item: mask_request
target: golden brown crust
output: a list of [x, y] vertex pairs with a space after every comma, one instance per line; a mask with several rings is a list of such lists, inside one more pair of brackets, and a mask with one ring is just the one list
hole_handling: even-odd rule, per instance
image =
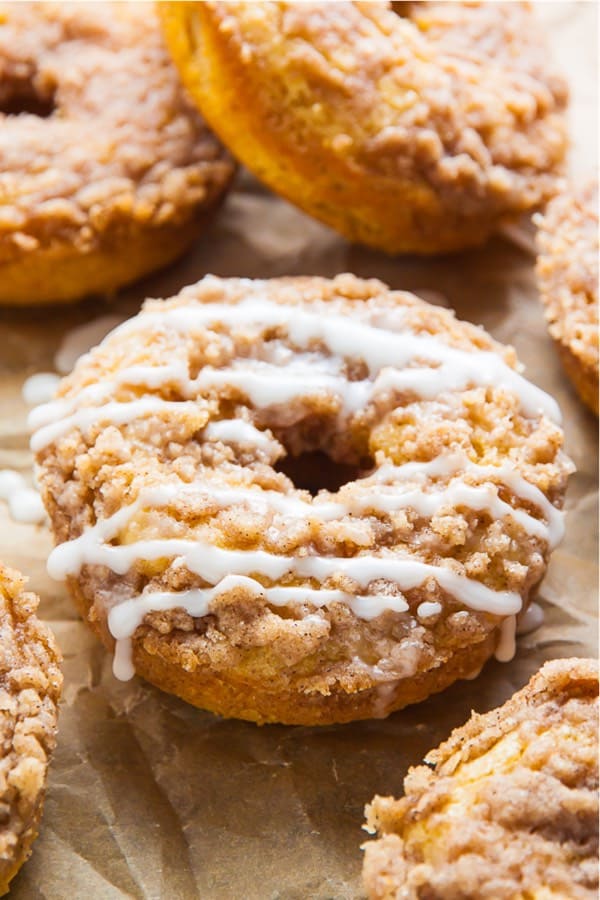
[[543, 217], [539, 217], [537, 273], [541, 296], [550, 333], [556, 343], [566, 372], [585, 404], [598, 415], [599, 350], [598, 345], [598, 265], [599, 243], [598, 220], [598, 186], [595, 181], [578, 190], [566, 192], [555, 198], [549, 205]]
[[594, 660], [572, 659], [547, 662], [525, 687], [500, 708], [483, 715], [475, 715], [426, 758], [430, 767], [411, 768], [405, 780], [405, 796], [400, 800], [377, 796], [367, 808], [368, 830], [379, 832], [379, 839], [366, 845], [364, 876], [369, 900], [546, 900], [564, 898], [590, 900], [598, 894], [598, 773], [597, 750], [598, 716], [598, 666]]
[[171, 261], [189, 246], [222, 196], [233, 174], [233, 163], [184, 96], [175, 71], [165, 51], [152, 4], [0, 3], [0, 303], [25, 304], [75, 300], [89, 293], [111, 291]]
[[[261, 724], [282, 723], [289, 725], [322, 725], [386, 717], [392, 711], [424, 700], [431, 695], [442, 691], [458, 680], [472, 678], [490, 658], [496, 646], [496, 633], [488, 634], [480, 643], [457, 649], [442, 668], [419, 673], [410, 678], [356, 691], [332, 690], [330, 694], [308, 693], [273, 679], [271, 671], [265, 672], [264, 682], [250, 682], [233, 668], [224, 671], [207, 665], [181, 671], [185, 662], [184, 647], [174, 654], [169, 652], [164, 633], [143, 626], [136, 634], [133, 646], [133, 658], [136, 674], [162, 690], [175, 695], [195, 706], [229, 718], [236, 718]], [[107, 629], [105, 620], [99, 618], [91, 603], [74, 579], [69, 579], [69, 589], [79, 613], [109, 650], [114, 650], [114, 641]]]
[[25, 580], [17, 573], [0, 565], [0, 641], [2, 648], [0, 672], [0, 697], [2, 712], [0, 724], [2, 754], [0, 761], [0, 895], [7, 891], [11, 880], [30, 854], [42, 813], [49, 761], [54, 749], [59, 700], [62, 686], [61, 656], [51, 631], [34, 615], [39, 601], [35, 595], [24, 590]]
[[547, 62], [547, 51], [527, 4], [406, 3], [398, 16], [383, 3], [186, 3], [160, 4], [167, 43], [187, 87], [210, 124], [239, 159], [272, 188], [351, 239], [391, 252], [445, 252], [483, 243], [500, 223], [532, 208], [555, 192], [555, 182], [566, 148], [565, 120], [566, 85]]
[[[294, 312], [379, 325], [375, 338], [386, 340], [394, 329], [455, 350], [496, 352], [511, 368], [517, 364], [514, 352], [448, 312], [381, 284], [344, 275], [333, 279], [297, 278], [256, 281], [208, 277], [167, 301], [148, 301], [142, 313], [85, 357], [60, 387], [58, 404], [49, 411], [51, 434], [38, 445], [43, 493], [58, 544], [75, 539], [125, 507], [125, 517], [113, 535], [93, 544], [90, 557], [65, 570], [81, 613], [111, 647], [107, 618], [111, 603], [162, 592], [206, 591], [230, 574], [259, 577], [261, 586], [308, 590], [306, 601], [279, 606], [242, 583], [211, 599], [206, 614], [189, 614], [182, 609], [149, 612], [134, 634], [134, 663], [143, 676], [202, 706], [260, 721], [317, 722], [383, 715], [478, 670], [495, 648], [505, 615], [467, 606], [459, 590], [444, 590], [433, 577], [402, 590], [391, 578], [360, 583], [342, 571], [341, 558], [407, 559], [446, 570], [527, 602], [544, 571], [551, 543], [544, 522], [560, 506], [570, 465], [561, 451], [562, 432], [547, 416], [524, 414], [519, 396], [500, 385], [437, 392], [430, 400], [408, 391], [378, 393], [351, 412], [339, 408], [345, 387], [372, 389], [360, 341], [355, 354], [337, 356], [318, 338], [307, 349], [293, 327]], [[347, 485], [319, 495], [316, 502], [342, 504], [332, 518], [320, 517], [309, 493], [289, 480], [281, 463], [287, 457], [317, 450], [354, 473]], [[394, 490], [395, 466], [434, 460], [441, 470], [416, 483], [408, 508], [378, 506], [378, 496]], [[245, 390], [246, 379], [266, 377], [268, 386], [290, 378], [296, 392], [298, 370], [318, 379], [316, 390], [300, 391], [282, 403], [254, 402]], [[420, 490], [435, 501], [452, 484], [457, 469], [444, 467], [453, 453], [460, 455], [460, 482], [479, 487], [481, 504], [462, 505], [451, 491], [439, 506], [419, 508]], [[358, 616], [348, 602], [366, 590], [377, 597], [404, 598], [406, 613], [386, 608], [372, 618]], [[320, 578], [298, 573], [267, 574], [280, 558], [335, 561], [331, 574]], [[132, 542], [183, 539], [209, 547], [201, 560], [183, 559], [174, 544], [132, 553]], [[391, 465], [389, 489], [356, 473], [374, 460], [379, 470]], [[234, 442], [210, 434], [223, 420], [251, 429]], [[310, 601], [313, 586], [347, 595], [318, 608]], [[112, 557], [127, 554], [114, 571], [94, 561], [95, 547], [102, 545]], [[524, 495], [501, 476], [504, 462], [529, 485]], [[280, 307], [290, 325], [272, 326], [264, 318]], [[492, 495], [510, 505], [494, 515], [485, 508]], [[209, 566], [213, 547], [227, 567], [216, 572]], [[86, 407], [87, 426], [68, 418]], [[58, 558], [69, 559], [73, 546], [59, 547]], [[257, 573], [245, 562], [259, 551]], [[125, 406], [144, 396], [147, 408]], [[329, 388], [333, 372], [343, 387]], [[231, 385], [232, 372], [244, 376]]]

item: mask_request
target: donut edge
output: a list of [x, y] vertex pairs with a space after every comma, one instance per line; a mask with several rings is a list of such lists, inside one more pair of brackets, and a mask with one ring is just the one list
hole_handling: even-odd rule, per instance
[[[317, 693], [309, 694], [299, 691], [280, 692], [257, 691], [255, 687], [240, 680], [228, 679], [209, 668], [199, 668], [193, 672], [186, 671], [147, 648], [145, 638], [151, 630], [149, 626], [140, 626], [132, 640], [132, 657], [136, 674], [155, 687], [201, 709], [225, 718], [233, 718], [256, 723], [311, 726], [347, 723], [358, 720], [383, 718], [409, 705], [423, 701], [433, 694], [441, 692], [460, 679], [471, 679], [492, 656], [498, 642], [500, 626], [492, 630], [482, 641], [453, 653], [444, 665], [419, 674], [354, 693], [334, 692], [327, 695]], [[93, 605], [86, 600], [76, 579], [70, 576], [68, 586], [78, 612], [109, 652], [114, 652], [115, 642], [108, 629], [106, 621], [94, 614]]]
[[175, 226], [171, 225], [139, 230], [135, 233], [110, 240], [102, 237], [99, 246], [90, 252], [74, 254], [70, 243], [60, 242], [43, 249], [31, 251], [28, 256], [0, 266], [0, 306], [37, 306], [77, 302], [89, 296], [111, 294], [167, 266], [183, 255], [206, 228], [226, 194], [229, 186], [229, 181], [223, 188], [222, 194], [191, 221]]
[[[500, 628], [511, 629], [510, 617], [502, 613], [485, 621], [485, 627], [491, 629], [485, 638], [478, 629], [455, 641], [442, 642], [434, 663], [429, 656], [429, 680], [424, 684], [425, 672], [419, 673], [420, 687], [408, 689], [407, 682], [418, 683], [413, 676], [398, 681], [389, 674], [374, 673], [372, 678], [362, 664], [352, 668], [339, 666], [341, 684], [335, 683], [331, 668], [319, 670], [318, 663], [308, 672], [301, 673], [292, 665], [286, 670], [280, 660], [270, 667], [271, 674], [277, 667], [284, 696], [274, 690], [267, 680], [259, 677], [266, 669], [259, 664], [251, 667], [252, 674], [259, 673], [252, 681], [238, 668], [223, 675], [222, 665], [212, 665], [210, 652], [201, 649], [196, 657], [185, 643], [184, 633], [177, 633], [177, 628], [152, 627], [147, 620], [133, 636], [134, 668], [149, 681], [197, 706], [225, 716], [235, 716], [252, 721], [308, 724], [381, 717], [449, 686], [454, 680], [473, 677], [491, 655], [498, 644]], [[116, 646], [106, 624], [106, 593], [112, 585], [119, 592], [118, 575], [108, 577], [102, 590], [103, 575], [92, 568], [83, 573], [78, 564], [71, 570], [79, 574], [66, 580], [82, 619], [88, 622], [110, 651]], [[44, 499], [59, 544], [80, 534], [79, 527], [72, 534], [65, 519], [62, 492], [71, 475], [51, 459], [56, 450], [48, 449], [40, 452], [38, 459], [44, 471]], [[570, 465], [559, 449], [562, 443], [562, 432], [554, 426], [552, 442], [548, 444], [557, 466], [546, 485], [547, 499], [561, 504], [564, 484]], [[549, 543], [523, 585], [525, 609], [541, 578], [550, 550]], [[364, 298], [357, 288], [372, 292], [386, 289], [380, 282], [357, 279], [350, 275], [342, 275], [350, 299]], [[485, 346], [502, 351], [492, 338], [464, 323], [458, 323], [457, 327], [465, 328]], [[273, 279], [272, 285], [296, 285], [308, 292], [309, 276], [296, 279]], [[452, 659], [453, 646], [473, 640], [459, 658]], [[428, 311], [427, 303], [407, 294], [407, 304]], [[205, 299], [215, 300], [220, 279], [216, 278], [211, 283]], [[145, 308], [153, 313], [162, 308], [163, 301], [155, 301]], [[204, 631], [202, 620], [198, 616], [189, 630]], [[120, 659], [129, 661], [129, 649], [120, 643]], [[85, 455], [94, 444], [84, 439], [79, 451]], [[448, 592], [463, 607], [459, 587]], [[503, 356], [514, 365], [513, 351], [506, 347]], [[130, 600], [144, 591], [144, 587], [129, 585], [134, 593]], [[184, 297], [194, 297], [194, 285], [184, 290]], [[449, 312], [441, 311], [443, 321], [455, 321]], [[336, 281], [316, 279], [318, 288]], [[238, 290], [245, 292], [247, 285], [234, 279]], [[184, 664], [188, 671], [186, 678], [193, 683], [188, 685], [182, 675]], [[198, 582], [193, 578], [189, 588], [198, 588]], [[327, 675], [326, 679], [312, 678], [323, 672]], [[307, 675], [312, 694], [306, 693]], [[292, 692], [285, 693], [291, 681], [293, 686]], [[134, 322], [130, 334], [137, 335]], [[226, 566], [220, 576], [229, 574]], [[266, 282], [259, 282], [264, 290]], [[265, 694], [271, 686], [271, 695]]]
[[[417, 807], [439, 775], [450, 777], [459, 766], [478, 756], [479, 744], [488, 739], [497, 740], [509, 731], [517, 715], [529, 707], [555, 699], [586, 695], [592, 699], [598, 696], [598, 664], [596, 660], [585, 658], [561, 658], [548, 661], [530, 678], [529, 682], [501, 705], [483, 714], [473, 712], [466, 722], [452, 731], [449, 737], [425, 757], [426, 765], [411, 766], [404, 781], [404, 793], [401, 799], [377, 796], [365, 807], [365, 830], [377, 836], [375, 840], [368, 841], [361, 846], [365, 853], [362, 874], [365, 891], [370, 900], [391, 900], [398, 896], [398, 878], [404, 878], [410, 866], [404, 854], [404, 843], [400, 833], [404, 822], [411, 822], [411, 810]], [[382, 859], [378, 851], [378, 844], [390, 865], [382, 872]]]
[[597, 417], [599, 416], [599, 386], [598, 373], [596, 369], [585, 365], [566, 343], [556, 337], [554, 340], [563, 368], [579, 397], [591, 412]]
[[[562, 171], [557, 168], [539, 175], [545, 180], [535, 204], [469, 219], [443, 205], [431, 185], [413, 180], [371, 175], [366, 186], [364, 175], [346, 162], [343, 156], [333, 153], [322, 159], [301, 152], [301, 141], [290, 140], [289, 147], [282, 147], [269, 131], [261, 128], [261, 122], [273, 119], [273, 111], [267, 106], [256, 116], [256, 95], [247, 89], [247, 75], [228, 48], [227, 33], [221, 34], [218, 4], [191, 2], [159, 2], [157, 6], [167, 47], [190, 95], [210, 127], [239, 160], [273, 191], [349, 240], [392, 255], [402, 254], [433, 255], [459, 252], [482, 246], [504, 225], [517, 221], [524, 212], [542, 204], [556, 193]], [[394, 218], [390, 211], [390, 192], [397, 198]], [[201, 46], [202, 66], [195, 62]], [[562, 160], [566, 151], [566, 143], [563, 139]]]
[[[581, 243], [587, 248], [585, 225], [585, 220], [594, 219], [596, 236], [594, 251], [597, 259], [598, 253], [598, 241], [597, 182], [591, 180], [570, 191], [558, 194], [548, 205], [542, 214], [536, 215], [533, 220], [537, 227], [535, 272], [538, 291], [549, 335], [553, 340], [563, 369], [582, 402], [597, 416], [599, 415], [599, 381], [598, 362], [590, 361], [573, 343], [567, 326], [572, 308], [578, 313], [586, 301], [586, 294], [598, 310], [598, 274], [596, 269], [591, 288], [579, 285], [574, 289], [572, 284], [571, 257], [579, 252]], [[580, 214], [575, 221], [569, 218], [569, 214]], [[571, 204], [566, 212], [565, 204]]]
[[53, 730], [46, 733], [47, 744], [44, 781], [43, 786], [30, 810], [30, 814], [15, 846], [14, 858], [0, 861], [0, 897], [9, 892], [11, 882], [31, 855], [33, 850], [33, 844], [38, 836], [46, 797], [49, 769], [55, 748], [59, 709], [59, 703], [62, 691], [63, 677], [61, 669], [62, 655], [52, 631], [36, 614], [40, 599], [35, 593], [26, 590], [27, 579], [17, 571], [0, 563], [0, 592], [3, 597], [3, 601], [11, 610], [14, 618], [23, 620], [26, 625], [33, 627], [35, 639], [42, 642], [50, 658], [57, 668], [50, 686], [49, 696], [54, 708]]

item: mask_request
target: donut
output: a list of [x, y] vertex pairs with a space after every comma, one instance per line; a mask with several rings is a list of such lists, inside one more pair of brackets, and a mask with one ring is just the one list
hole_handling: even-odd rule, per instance
[[427, 2], [409, 3], [317, 3], [171, 2], [161, 4], [161, 16], [169, 49], [187, 87], [209, 124], [242, 163], [274, 190], [349, 239], [391, 253], [427, 254], [454, 251], [484, 243], [493, 231], [554, 194], [566, 147], [565, 113], [567, 85], [551, 63], [539, 26], [528, 4]]
[[381, 716], [439, 690], [460, 677], [472, 676], [494, 652], [505, 660], [513, 654], [515, 621], [542, 575], [550, 549], [561, 537], [561, 499], [571, 464], [563, 454], [556, 402], [517, 373], [515, 353], [445, 310], [377, 282], [344, 275], [331, 280], [307, 277], [258, 281], [207, 277], [168, 301], [148, 301], [139, 315], [118, 327], [62, 381], [55, 399], [31, 412], [30, 424], [43, 495], [57, 543], [47, 563], [52, 577], [66, 579], [80, 612], [110, 648], [116, 643], [114, 673], [125, 679], [134, 673], [200, 707], [256, 722], [326, 723]]
[[484, 715], [474, 715], [426, 758], [427, 765], [408, 770], [404, 798], [376, 797], [367, 809], [367, 831], [379, 833], [379, 839], [365, 844], [364, 881], [369, 900], [455, 900], [516, 900], [522, 898], [592, 900], [598, 896], [598, 665], [593, 659], [564, 659], [549, 662], [503, 706]]
[[599, 347], [598, 342], [598, 281], [599, 277], [598, 182], [591, 182], [581, 188], [563, 193], [552, 200], [543, 216], [535, 217], [539, 227], [537, 238], [539, 252], [536, 269], [540, 292], [550, 333], [556, 344], [565, 370], [582, 400], [598, 416]]
[[35, 616], [39, 600], [36, 595], [25, 590], [25, 579], [18, 573], [0, 564], [0, 629], [2, 652], [0, 683], [0, 697], [2, 708], [0, 723], [1, 750], [0, 755], [0, 807], [2, 822], [0, 833], [0, 896], [8, 891], [10, 882], [31, 853], [31, 846], [37, 835], [42, 812], [50, 759], [55, 746], [58, 706], [62, 686], [61, 655], [50, 629]]
[[36, 304], [72, 301], [87, 295], [110, 292], [163, 266], [184, 252], [201, 230], [229, 184], [234, 164], [183, 94], [176, 71], [167, 56], [153, 4], [140, 3], [0, 3], [0, 304]]

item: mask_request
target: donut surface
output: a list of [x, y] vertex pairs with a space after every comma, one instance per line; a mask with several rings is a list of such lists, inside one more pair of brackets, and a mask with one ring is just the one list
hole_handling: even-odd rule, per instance
[[0, 3], [0, 304], [31, 304], [75, 300], [91, 293], [109, 292], [172, 261], [188, 247], [225, 190], [234, 172], [231, 160], [185, 97], [175, 70], [166, 52], [152, 3]]
[[429, 765], [411, 769], [404, 783], [405, 795], [401, 800], [376, 796], [367, 810], [368, 831], [379, 831], [379, 840], [365, 844], [364, 880], [369, 900], [536, 900], [591, 900], [598, 896], [598, 666], [594, 660], [570, 659], [548, 661], [529, 683], [503, 706], [484, 715], [474, 715], [426, 758]]
[[277, 192], [354, 241], [390, 252], [438, 253], [482, 244], [499, 225], [534, 207], [553, 193], [567, 145], [563, 111], [567, 100], [566, 83], [552, 66], [539, 26], [528, 4], [428, 2], [404, 3], [300, 3], [187, 2], [160, 4], [167, 42], [187, 88], [211, 126], [240, 161]]
[[115, 672], [126, 678], [133, 672], [203, 708], [260, 722], [319, 723], [385, 715], [478, 670], [494, 651], [510, 658], [516, 617], [544, 572], [546, 558], [561, 534], [560, 504], [570, 464], [561, 451], [562, 437], [554, 401], [515, 372], [515, 352], [497, 344], [482, 331], [409, 294], [345, 274], [332, 280], [313, 277], [256, 281], [207, 277], [168, 301], [151, 301], [85, 357], [62, 383], [55, 400], [31, 413], [31, 425], [44, 497], [58, 544], [48, 561], [51, 575], [67, 579], [81, 612], [110, 647], [117, 637]]
[[35, 616], [38, 603], [37, 595], [24, 591], [25, 581], [22, 576], [0, 564], [0, 630], [2, 653], [0, 671], [0, 694], [2, 713], [0, 720], [0, 807], [2, 814], [0, 829], [0, 894], [7, 893], [11, 880], [31, 853], [31, 846], [37, 835], [42, 812], [50, 758], [54, 749], [59, 700], [62, 686], [61, 656], [50, 629]]
[[598, 219], [598, 185], [595, 181], [576, 191], [562, 194], [553, 199], [546, 209], [544, 216], [539, 218], [537, 276], [550, 333], [556, 343], [566, 372], [582, 399], [590, 409], [598, 415], [599, 348], [598, 335], [599, 224]]

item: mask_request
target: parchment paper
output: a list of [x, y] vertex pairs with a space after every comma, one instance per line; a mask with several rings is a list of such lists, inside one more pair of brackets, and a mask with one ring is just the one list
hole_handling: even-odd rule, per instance
[[[52, 542], [46, 528], [14, 524], [0, 503], [0, 558], [30, 575], [32, 588], [42, 596], [41, 615], [51, 622], [64, 653], [65, 686], [58, 747], [52, 768], [42, 831], [31, 858], [13, 884], [14, 900], [203, 898], [211, 900], [293, 900], [361, 897], [360, 879], [363, 806], [376, 792], [400, 794], [404, 773], [475, 709], [482, 712], [504, 701], [549, 657], [596, 654], [597, 566], [597, 423], [576, 398], [564, 376], [547, 334], [534, 286], [532, 257], [506, 240], [497, 239], [480, 251], [437, 260], [391, 259], [349, 244], [242, 175], [211, 230], [181, 264], [111, 301], [91, 300], [74, 308], [0, 312], [2, 356], [0, 363], [0, 465], [30, 472], [25, 406], [19, 393], [25, 375], [53, 368], [54, 354], [70, 328], [108, 312], [125, 317], [135, 312], [144, 296], [167, 296], [206, 273], [263, 277], [287, 274], [333, 274], [345, 271], [381, 278], [394, 287], [415, 290], [430, 300], [454, 306], [458, 316], [484, 325], [497, 338], [515, 345], [531, 379], [555, 396], [563, 409], [567, 447], [578, 468], [568, 490], [566, 539], [554, 555], [540, 594], [546, 622], [539, 630], [520, 639], [516, 659], [509, 664], [489, 663], [476, 681], [460, 682], [442, 695], [381, 721], [326, 728], [263, 726], [216, 719], [136, 680], [123, 685], [112, 678], [109, 657], [77, 618], [63, 588], [48, 580], [44, 564]], [[596, 163], [596, 4], [542, 4], [541, 15], [551, 24], [553, 45], [573, 84], [573, 175], [588, 176]]]

